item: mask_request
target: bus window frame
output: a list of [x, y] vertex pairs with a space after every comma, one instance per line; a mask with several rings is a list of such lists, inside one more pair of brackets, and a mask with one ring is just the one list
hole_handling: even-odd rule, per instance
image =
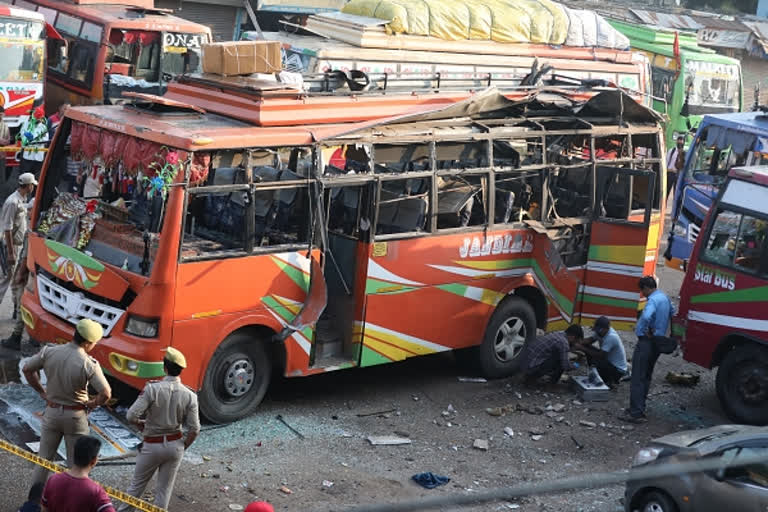
[[[768, 280], [768, 238], [764, 241], [762, 249], [760, 253], [760, 264], [757, 270], [751, 270], [745, 267], [737, 267], [732, 264], [727, 265], [721, 262], [715, 261], [707, 256], [707, 246], [718, 215], [721, 211], [725, 211], [743, 216], [746, 215], [768, 223], [768, 215], [754, 210], [727, 203], [718, 202], [712, 206], [712, 214], [706, 227], [705, 234], [698, 251], [698, 261], [706, 264], [720, 267], [736, 273], [742, 273], [758, 279]], [[699, 238], [703, 238], [700, 233]]]
[[[76, 87], [80, 87], [89, 91], [89, 96], [94, 84], [94, 80], [99, 64], [100, 56], [105, 34], [105, 25], [80, 16], [69, 14], [53, 8], [47, 8], [41, 5], [35, 4], [38, 8], [43, 8], [55, 11], [56, 15], [50, 24], [57, 29], [56, 24], [62, 15], [80, 20], [80, 26], [76, 35], [65, 31], [61, 31], [62, 38], [66, 41], [67, 50], [67, 71], [63, 72], [56, 68], [49, 62], [46, 63], [46, 71], [57, 79]], [[75, 44], [80, 45], [90, 46], [91, 59], [94, 63], [86, 80], [81, 81], [70, 76], [71, 63], [73, 53], [72, 49]], [[100, 28], [101, 34], [101, 41], [95, 42], [80, 36], [86, 24]]]
[[[634, 221], [627, 219], [615, 218], [602, 215], [600, 205], [595, 197], [596, 208], [595, 213], [595, 218], [601, 222], [606, 223], [636, 226], [649, 227], [651, 220], [653, 211], [658, 209], [653, 208], [654, 193], [657, 184], [656, 177], [656, 173], [652, 170], [647, 170], [606, 166], [599, 167], [611, 169], [616, 173], [622, 175], [628, 175], [632, 177], [639, 176], [645, 176], [649, 178], [649, 183], [647, 200], [644, 213], [644, 217], [642, 222]], [[630, 179], [629, 192], [627, 196], [629, 201], [629, 208], [628, 217], [632, 213], [631, 202], [634, 180]], [[607, 161], [611, 163], [616, 161]]]
[[[434, 217], [434, 203], [433, 199], [434, 181], [434, 170], [425, 170], [427, 171], [406, 172], [399, 174], [379, 174], [375, 176], [376, 183], [375, 200], [375, 213], [371, 229], [371, 239], [377, 241], [388, 241], [419, 238], [432, 235], [434, 232], [432, 229], [432, 220]], [[381, 199], [381, 193], [384, 182], [393, 181], [402, 181], [412, 179], [424, 179], [428, 179], [430, 189], [427, 193], [429, 200], [427, 207], [426, 218], [423, 231], [408, 231], [396, 233], [390, 233], [378, 234], [377, 232], [380, 215]], [[375, 158], [371, 160], [375, 165]]]

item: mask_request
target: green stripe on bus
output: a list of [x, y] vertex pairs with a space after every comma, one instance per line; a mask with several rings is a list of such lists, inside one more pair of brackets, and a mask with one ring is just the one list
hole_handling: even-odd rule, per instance
[[271, 258], [291, 280], [292, 280], [303, 290], [307, 292], [309, 288], [310, 279], [309, 275], [276, 257], [272, 256]]
[[368, 347], [363, 344], [361, 358], [361, 362], [360, 366], [363, 367], [391, 363], [391, 360], [385, 357]]
[[629, 300], [606, 297], [587, 294], [583, 294], [583, 301], [586, 302], [595, 304], [625, 308], [635, 310], [637, 307], [637, 301], [633, 301]]
[[718, 292], [693, 296], [690, 301], [695, 304], [708, 303], [733, 302], [753, 302], [768, 301], [768, 286], [756, 287], [738, 290]]

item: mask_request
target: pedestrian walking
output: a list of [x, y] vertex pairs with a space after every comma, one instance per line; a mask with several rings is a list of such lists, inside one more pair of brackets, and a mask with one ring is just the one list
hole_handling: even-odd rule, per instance
[[[625, 348], [618, 333], [611, 327], [609, 318], [602, 316], [596, 319], [593, 328], [595, 336], [586, 339], [577, 349], [585, 353], [588, 365], [596, 370], [603, 382], [610, 387], [614, 388], [627, 373], [627, 364]], [[593, 342], [599, 342], [599, 347], [594, 347]]]
[[669, 328], [671, 316], [674, 312], [671, 302], [666, 294], [657, 288], [657, 283], [654, 277], [650, 276], [641, 277], [638, 285], [643, 296], [648, 299], [636, 326], [635, 333], [638, 338], [633, 355], [630, 389], [630, 405], [619, 418], [630, 423], [643, 423], [647, 420], [645, 412], [647, 398], [655, 365], [661, 352], [654, 342], [654, 336], [665, 336]]
[[[158, 475], [154, 495], [154, 504], [167, 510], [177, 473], [185, 450], [194, 442], [200, 431], [200, 425], [197, 396], [194, 392], [182, 384], [179, 376], [187, 364], [184, 356], [179, 350], [169, 347], [166, 351], [163, 362], [166, 375], [163, 380], [147, 383], [142, 392], [127, 413], [127, 419], [143, 430], [143, 440], [137, 457], [133, 480], [127, 492], [133, 496], [140, 497], [156, 471]], [[131, 509], [130, 505], [123, 504], [117, 509], [121, 512]], [[184, 428], [187, 432], [185, 437], [183, 433]]]
[[554, 332], [537, 337], [526, 347], [523, 360], [524, 376], [524, 384], [533, 386], [541, 377], [549, 376], [550, 386], [558, 383], [562, 374], [575, 368], [569, 359], [569, 353], [571, 346], [579, 346], [583, 339], [583, 328], [575, 324], [570, 326], [563, 332]]
[[96, 438], [88, 435], [79, 438], [74, 446], [73, 463], [68, 470], [53, 476], [46, 482], [42, 498], [42, 504], [47, 512], [114, 512], [114, 507], [109, 497], [101, 486], [89, 478], [89, 473], [97, 463], [102, 442]]
[[[39, 455], [50, 460], [54, 457], [63, 436], [66, 444], [68, 465], [72, 468], [74, 447], [78, 438], [89, 433], [88, 411], [106, 403], [111, 398], [111, 389], [98, 362], [88, 355], [103, 336], [103, 329], [101, 325], [89, 319], [82, 319], [77, 323], [72, 343], [61, 345], [46, 345], [26, 362], [23, 372], [30, 386], [37, 391], [47, 404], [42, 420]], [[35, 476], [35, 481], [45, 481], [48, 476], [48, 470], [38, 466]], [[44, 370], [47, 378], [47, 387], [42, 387], [39, 370]], [[94, 398], [89, 398], [88, 390], [90, 384], [99, 394]]]
[[666, 196], [668, 197], [673, 188], [675, 187], [679, 174], [683, 170], [685, 161], [685, 152], [684, 148], [685, 142], [685, 136], [679, 135], [676, 140], [676, 145], [668, 150], [666, 157], [667, 171], [667, 183]]
[[[18, 266], [23, 265], [22, 250], [25, 243], [28, 229], [28, 202], [38, 182], [31, 173], [24, 173], [19, 177], [17, 190], [6, 199], [0, 212], [0, 231], [2, 231], [2, 241], [5, 263], [4, 274], [0, 279], [0, 305], [10, 285], [14, 304], [14, 311], [18, 311], [18, 302], [23, 292], [24, 283], [18, 283], [13, 279]], [[21, 335], [3, 340], [2, 347], [19, 350]]]

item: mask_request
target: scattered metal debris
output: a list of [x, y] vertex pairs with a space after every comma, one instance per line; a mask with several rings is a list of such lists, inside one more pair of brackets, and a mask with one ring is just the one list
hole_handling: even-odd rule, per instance
[[305, 436], [300, 432], [289, 424], [282, 416], [283, 415], [278, 414], [277, 416], [276, 414], [276, 419], [282, 423], [295, 434], [301, 439], [305, 439]]

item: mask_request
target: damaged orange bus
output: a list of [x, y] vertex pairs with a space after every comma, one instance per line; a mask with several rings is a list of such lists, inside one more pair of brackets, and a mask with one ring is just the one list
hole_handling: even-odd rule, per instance
[[[502, 377], [515, 372], [522, 347], [541, 329], [552, 330], [607, 314], [620, 329], [634, 323], [639, 303], [636, 278], [655, 269], [664, 203], [663, 130], [659, 116], [618, 90], [585, 93], [555, 89], [395, 95], [309, 96], [282, 91], [261, 91], [247, 80], [191, 76], [170, 85], [166, 97], [138, 96], [136, 105], [68, 108], [43, 169], [29, 241], [28, 265], [32, 273], [23, 297], [22, 316], [32, 338], [49, 343], [70, 339], [75, 323], [85, 316], [103, 324], [105, 337], [92, 352], [108, 374], [137, 388], [162, 374], [163, 349], [172, 345], [188, 355], [184, 382], [199, 392], [201, 413], [212, 422], [229, 422], [253, 412], [265, 394], [271, 375], [302, 376], [346, 368], [371, 366], [454, 349], [473, 359], [486, 377]], [[67, 156], [88, 161], [91, 171], [81, 194], [61, 193]]]

